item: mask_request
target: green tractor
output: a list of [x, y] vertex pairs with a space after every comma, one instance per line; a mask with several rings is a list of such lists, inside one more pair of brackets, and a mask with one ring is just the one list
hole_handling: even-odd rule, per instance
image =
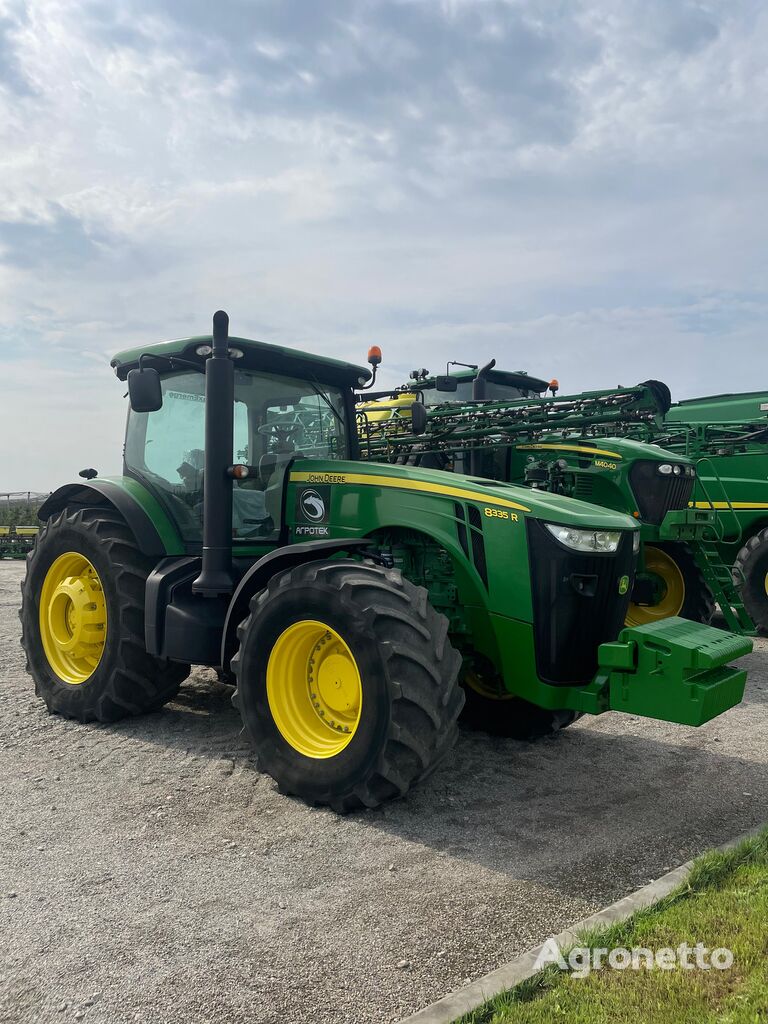
[[[437, 378], [416, 370], [401, 388], [364, 397], [358, 404], [358, 425], [364, 457], [378, 461], [432, 467], [531, 487], [576, 498], [631, 515], [641, 526], [641, 554], [625, 623], [636, 626], [672, 616], [708, 623], [718, 602], [731, 630], [751, 634], [755, 629], [714, 542], [722, 528], [717, 508], [692, 503], [697, 471], [694, 461], [681, 451], [668, 451], [649, 441], [657, 434], [670, 407], [669, 389], [659, 381], [649, 381], [631, 388], [616, 388], [565, 396], [558, 395], [558, 381], [545, 382], [524, 374], [495, 370], [494, 363]], [[421, 422], [418, 431], [413, 430], [414, 414]], [[546, 388], [552, 392], [547, 398], [539, 394]]]
[[638, 436], [692, 460], [697, 468], [696, 484], [692, 498], [694, 507], [699, 510], [715, 509], [718, 519], [718, 531], [712, 546], [721, 561], [732, 572], [745, 607], [752, 621], [764, 631], [768, 631], [768, 392], [718, 395], [672, 404], [662, 424], [642, 429]]
[[228, 335], [228, 317], [215, 314], [212, 335], [122, 352], [111, 363], [130, 394], [122, 477], [101, 479], [92, 472], [53, 493], [39, 511], [42, 525], [22, 587], [22, 641], [35, 687], [51, 711], [82, 721], [108, 722], [157, 709], [173, 698], [193, 663], [213, 666], [236, 683], [235, 701], [260, 765], [285, 792], [344, 813], [403, 795], [442, 761], [455, 742], [466, 687], [486, 716], [510, 735], [534, 738], [567, 725], [580, 714], [615, 710], [697, 726], [740, 702], [747, 673], [727, 663], [751, 650], [751, 640], [676, 618], [623, 629], [639, 551], [640, 529], [629, 515], [548, 492], [417, 467], [360, 462], [355, 413], [356, 391], [372, 381], [368, 369]]

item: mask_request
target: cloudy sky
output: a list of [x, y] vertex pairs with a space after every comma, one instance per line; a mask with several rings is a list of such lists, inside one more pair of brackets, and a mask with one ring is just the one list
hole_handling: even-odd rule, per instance
[[120, 347], [207, 332], [214, 309], [228, 309], [234, 333], [361, 361], [370, 342], [383, 346], [386, 383], [398, 383], [414, 365], [438, 369], [448, 358], [476, 362], [495, 356], [501, 366], [559, 378], [565, 391], [665, 378], [676, 397], [768, 386], [766, 240], [768, 233], [768, 8], [756, 0], [428, 0], [0, 0], [0, 490], [55, 487], [89, 464], [105, 473], [119, 471], [125, 401], [107, 361]]

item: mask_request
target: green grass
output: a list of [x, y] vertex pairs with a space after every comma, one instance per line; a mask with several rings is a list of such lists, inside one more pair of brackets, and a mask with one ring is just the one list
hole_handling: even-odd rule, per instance
[[594, 971], [580, 980], [552, 964], [531, 979], [463, 1017], [455, 1024], [550, 1024], [561, 1020], [570, 1024], [631, 1024], [638, 1022], [662, 1022], [666, 1024], [768, 1024], [768, 828], [726, 853], [710, 852], [697, 859], [686, 883], [659, 903], [636, 914], [625, 922], [583, 936], [578, 946], [601, 947], [645, 947], [654, 950], [701, 942], [710, 950], [727, 946], [734, 954], [733, 966], [724, 970], [686, 970], [677, 965], [672, 971], [636, 969]]

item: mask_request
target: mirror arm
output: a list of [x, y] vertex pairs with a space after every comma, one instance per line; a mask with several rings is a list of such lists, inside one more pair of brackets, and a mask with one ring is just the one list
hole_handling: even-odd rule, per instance
[[371, 389], [374, 385], [376, 380], [377, 366], [376, 364], [372, 364], [372, 371], [370, 380], [366, 384], [360, 385], [357, 390], [361, 391], [365, 391]]

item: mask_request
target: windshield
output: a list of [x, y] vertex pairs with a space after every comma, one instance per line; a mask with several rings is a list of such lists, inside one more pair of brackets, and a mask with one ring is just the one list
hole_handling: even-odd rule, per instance
[[[270, 538], [278, 534], [282, 517], [282, 482], [287, 465], [295, 458], [341, 459], [348, 456], [343, 391], [335, 386], [250, 371], [235, 371], [234, 462], [249, 464], [256, 470], [248, 479], [234, 484], [233, 535], [235, 539]], [[183, 372], [166, 375], [162, 380], [163, 406], [153, 413], [129, 413], [125, 455], [126, 471], [143, 482], [157, 495], [176, 522], [185, 541], [200, 541], [202, 532], [205, 426], [205, 376], [199, 372]]]
[[[432, 406], [448, 402], [469, 402], [473, 400], [474, 381], [470, 380], [459, 381], [456, 392], [437, 391], [434, 385], [423, 389], [424, 401], [427, 406]], [[525, 391], [515, 387], [486, 381], [484, 389], [483, 401], [512, 401], [531, 396], [539, 397], [532, 391]]]

